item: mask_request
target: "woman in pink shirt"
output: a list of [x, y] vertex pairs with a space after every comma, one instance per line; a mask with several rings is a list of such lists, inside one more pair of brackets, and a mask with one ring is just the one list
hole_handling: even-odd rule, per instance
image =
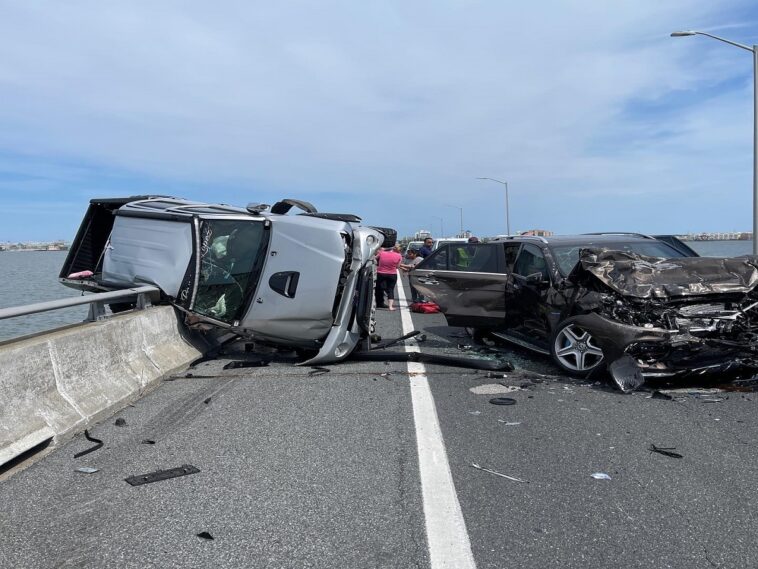
[[388, 301], [388, 307], [390, 311], [394, 311], [394, 291], [397, 280], [397, 270], [402, 260], [402, 255], [398, 252], [390, 248], [386, 248], [379, 251], [377, 255], [378, 266], [377, 267], [377, 280], [375, 290], [376, 305], [379, 309], [387, 307], [384, 303], [384, 295], [386, 294]]

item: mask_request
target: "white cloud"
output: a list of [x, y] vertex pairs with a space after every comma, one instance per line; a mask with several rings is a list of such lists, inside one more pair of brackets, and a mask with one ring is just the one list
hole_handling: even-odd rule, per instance
[[[648, 231], [680, 231], [682, 212], [701, 228], [723, 228], [728, 209], [701, 211], [711, 202], [680, 203], [693, 189], [718, 187], [732, 202], [739, 227], [749, 227], [750, 86], [729, 83], [750, 76], [749, 55], [703, 38], [668, 38], [669, 31], [693, 26], [733, 26], [744, 4], [722, 3], [715, 9], [698, 2], [583, 2], [566, 3], [440, 2], [405, 3], [323, 2], [262, 3], [141, 2], [119, 3], [86, 2], [5, 4], [0, 29], [0, 154], [36, 156], [35, 162], [78, 164], [102, 170], [59, 179], [50, 165], [47, 176], [62, 187], [94, 192], [93, 179], [104, 176], [103, 188], [118, 187], [108, 182], [108, 169], [165, 182], [173, 190], [186, 182], [188, 197], [245, 203], [256, 199], [252, 188], [311, 199], [326, 209], [357, 211], [377, 223], [397, 225], [402, 233], [433, 224], [432, 215], [445, 216], [449, 228], [456, 226], [457, 212], [443, 203], [465, 206], [467, 225], [481, 234], [502, 232], [499, 189], [473, 179], [477, 176], [507, 177], [512, 183], [512, 218], [518, 227], [539, 226], [565, 231], [604, 229], [598, 223]], [[725, 93], [676, 107], [666, 102], [699, 93], [726, 81]], [[670, 212], [650, 209], [663, 188], [678, 196]], [[634, 111], [643, 104], [658, 104], [656, 113]], [[26, 170], [23, 164], [2, 165], [3, 171]], [[18, 185], [20, 195], [38, 186]], [[748, 31], [729, 27], [731, 35]]]

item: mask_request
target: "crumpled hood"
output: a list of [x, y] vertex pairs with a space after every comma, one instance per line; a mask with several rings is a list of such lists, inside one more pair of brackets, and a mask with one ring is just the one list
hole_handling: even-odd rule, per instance
[[733, 258], [692, 257], [665, 259], [650, 257], [619, 251], [584, 249], [579, 261], [568, 277], [572, 282], [581, 283], [587, 276], [594, 277], [621, 295], [644, 299], [681, 297], [700, 295], [750, 292], [758, 283], [758, 256], [748, 256]]

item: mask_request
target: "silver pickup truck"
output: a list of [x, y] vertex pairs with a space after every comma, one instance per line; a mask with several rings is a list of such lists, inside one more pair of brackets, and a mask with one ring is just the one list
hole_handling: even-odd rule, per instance
[[[149, 284], [160, 287], [164, 299], [189, 316], [187, 321], [220, 327], [264, 343], [295, 348], [308, 354], [307, 364], [326, 363], [344, 359], [372, 331], [375, 255], [380, 246], [393, 244], [396, 237], [394, 230], [361, 226], [357, 215], [319, 213], [310, 203], [286, 199], [271, 206], [255, 203], [243, 208], [158, 196], [92, 200], [60, 274], [60, 281], [67, 286], [88, 291], [108, 291]], [[292, 206], [304, 211], [298, 215], [287, 215]]]

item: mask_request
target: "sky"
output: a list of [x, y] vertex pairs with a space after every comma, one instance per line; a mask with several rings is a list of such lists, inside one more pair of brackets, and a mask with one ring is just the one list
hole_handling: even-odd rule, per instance
[[753, 78], [750, 52], [701, 36], [671, 39], [670, 31], [695, 28], [750, 45], [758, 41], [758, 6], [749, 1], [545, 0], [541, 2], [437, 0], [287, 1], [18, 1], [0, 0], [0, 241], [73, 239], [90, 198], [159, 194], [242, 206], [290, 197], [310, 201], [321, 211], [358, 214], [367, 224], [394, 227], [403, 236], [424, 229], [452, 236], [462, 226], [480, 237], [506, 233], [504, 186], [478, 177], [508, 181], [511, 231], [541, 228], [560, 233], [631, 231], [647, 233], [752, 230]]

